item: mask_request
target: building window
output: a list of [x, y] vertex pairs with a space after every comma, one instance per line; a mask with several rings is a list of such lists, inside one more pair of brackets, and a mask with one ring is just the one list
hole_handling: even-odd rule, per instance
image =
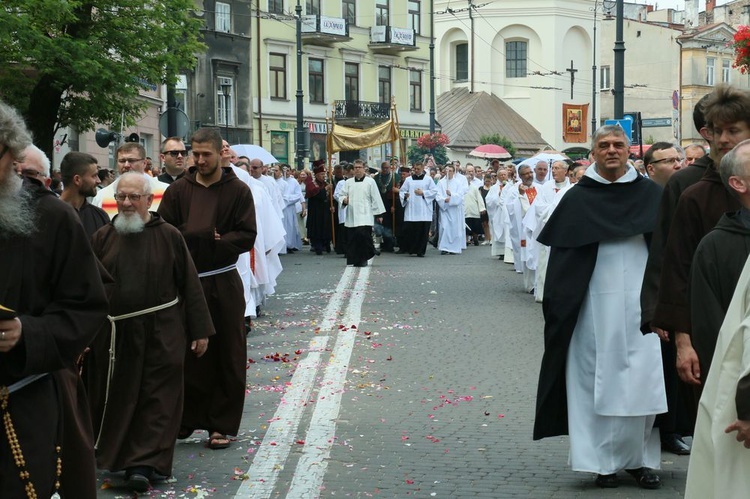
[[390, 103], [391, 95], [391, 67], [387, 66], [378, 66], [378, 80], [379, 102], [384, 103]]
[[514, 41], [505, 43], [506, 53], [506, 78], [521, 78], [527, 76], [527, 42], [523, 41]]
[[355, 101], [359, 100], [359, 65], [356, 63], [345, 62], [345, 99], [351, 101]]
[[711, 86], [715, 86], [715, 64], [716, 60], [712, 57], [708, 57], [706, 60], [706, 85]]
[[600, 90], [607, 90], [611, 88], [610, 73], [610, 66], [602, 66], [600, 69], [600, 87], [599, 85]]
[[342, 17], [345, 18], [349, 25], [354, 26], [356, 25], [356, 0], [342, 0]]
[[320, 0], [307, 0], [306, 3], [306, 14], [311, 15], [320, 15]]
[[378, 26], [389, 26], [389, 0], [377, 0], [375, 9], [375, 24]]
[[283, 6], [283, 0], [268, 0], [268, 12], [271, 13], [278, 14], [282, 14], [284, 13]]
[[271, 99], [286, 99], [286, 56], [283, 54], [270, 53], [269, 57], [270, 83]]
[[422, 71], [416, 70], [410, 70], [410, 111], [422, 111]]
[[455, 46], [455, 62], [456, 66], [455, 71], [455, 77], [457, 81], [464, 81], [468, 80], [469, 64], [468, 43], [460, 43]]
[[188, 96], [188, 84], [187, 75], [181, 74], [177, 76], [177, 80], [175, 86], [175, 97], [176, 107], [188, 113], [187, 105], [188, 101], [187, 94]]
[[217, 125], [230, 126], [234, 125], [234, 101], [233, 97], [234, 93], [234, 82], [232, 77], [218, 77], [217, 82]]
[[730, 83], [731, 67], [731, 61], [727, 59], [723, 59], [722, 62], [722, 83]]
[[215, 7], [215, 30], [219, 32], [231, 32], [231, 8], [230, 4], [225, 3], [221, 2], [216, 2]]
[[421, 34], [421, 26], [420, 3], [418, 0], [408, 0], [407, 4], [408, 10], [407, 24], [407, 28], [414, 30], [416, 34]]
[[270, 143], [271, 141], [270, 150], [271, 154], [282, 163], [289, 163], [289, 133], [281, 131], [270, 131]]
[[309, 84], [309, 94], [311, 103], [324, 103], [324, 61], [321, 59], [310, 58], [308, 62]]

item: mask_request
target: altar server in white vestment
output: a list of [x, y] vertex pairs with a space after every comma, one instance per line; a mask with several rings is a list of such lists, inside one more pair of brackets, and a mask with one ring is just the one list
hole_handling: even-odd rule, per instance
[[466, 184], [465, 180], [456, 178], [454, 168], [451, 164], [445, 167], [444, 175], [437, 184], [436, 200], [440, 211], [440, 219], [438, 247], [442, 254], [459, 254], [466, 246], [466, 241], [464, 223], [464, 214], [463, 197], [466, 190], [462, 184]]
[[513, 241], [514, 263], [516, 271], [524, 274], [524, 289], [528, 292], [532, 292], [535, 284], [535, 277], [536, 263], [534, 259], [533, 245], [534, 241], [528, 240], [523, 225], [523, 218], [536, 199], [538, 190], [533, 181], [533, 172], [529, 165], [521, 165], [518, 170], [520, 181], [508, 194], [506, 205], [511, 222], [510, 227], [510, 234]]
[[552, 165], [552, 179], [541, 186], [538, 190], [538, 194], [534, 203], [524, 219], [524, 226], [527, 231], [527, 238], [534, 240], [536, 266], [534, 294], [536, 302], [541, 303], [543, 299], [543, 287], [549, 253], [549, 246], [538, 243], [537, 239], [545, 220], [548, 218], [548, 213], [552, 208], [553, 201], [557, 193], [569, 185], [570, 181], [567, 176], [569, 166], [563, 161], [555, 161]]
[[342, 206], [346, 207], [345, 222], [348, 238], [346, 249], [347, 264], [357, 267], [363, 267], [367, 265], [369, 260], [375, 256], [375, 250], [372, 235], [372, 230], [376, 216], [381, 218], [385, 211], [380, 192], [375, 181], [370, 177], [366, 175], [365, 166], [363, 160], [354, 160], [353, 165], [353, 176], [345, 181], [339, 182], [338, 189], [339, 185], [343, 184], [341, 195], [337, 198]]
[[268, 168], [272, 173], [274, 178], [281, 193], [284, 206], [283, 211], [283, 223], [286, 234], [286, 246], [288, 252], [299, 251], [302, 247], [302, 239], [298, 228], [297, 219], [297, 215], [302, 209], [301, 203], [305, 201], [299, 183], [289, 174], [290, 166], [285, 164], [278, 164]]
[[436, 186], [432, 178], [425, 174], [423, 164], [415, 161], [412, 168], [412, 175], [406, 178], [401, 187], [399, 193], [401, 203], [404, 208], [404, 221], [402, 234], [400, 238], [400, 248], [398, 253], [405, 253], [414, 254], [420, 257], [424, 257], [428, 241], [428, 235], [433, 213], [433, 202], [437, 193]]
[[660, 477], [652, 470], [660, 467], [660, 439], [658, 429], [653, 427], [655, 416], [667, 410], [659, 338], [654, 334], [643, 335], [640, 331], [640, 289], [648, 252], [648, 240], [655, 226], [661, 194], [660, 186], [642, 177], [627, 162], [629, 142], [621, 127], [606, 125], [596, 131], [592, 140], [596, 166], [589, 168], [580, 182], [563, 197], [539, 237], [539, 241], [551, 247], [543, 305], [545, 345], [538, 388], [534, 439], [570, 434], [570, 463], [573, 470], [597, 474], [595, 484], [603, 489], [619, 486], [618, 472], [627, 471], [641, 488], [660, 488]]

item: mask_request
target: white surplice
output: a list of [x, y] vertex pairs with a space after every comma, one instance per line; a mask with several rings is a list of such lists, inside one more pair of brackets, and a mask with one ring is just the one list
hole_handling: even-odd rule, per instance
[[[404, 222], [431, 222], [433, 214], [433, 201], [437, 193], [436, 186], [433, 180], [430, 176], [425, 174], [423, 179], [417, 181], [412, 177], [407, 177], [402, 186], [399, 193], [400, 200], [404, 209]], [[422, 189], [423, 195], [414, 194], [417, 189]], [[405, 194], [409, 194], [408, 199]]]
[[436, 200], [440, 211], [440, 218], [438, 248], [441, 251], [447, 251], [451, 253], [459, 254], [466, 245], [463, 197], [466, 190], [460, 185], [461, 179], [443, 177], [438, 183], [437, 188]]

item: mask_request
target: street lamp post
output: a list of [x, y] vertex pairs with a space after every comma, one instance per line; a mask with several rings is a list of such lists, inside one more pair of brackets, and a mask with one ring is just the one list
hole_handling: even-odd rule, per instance
[[598, 0], [595, 0], [594, 11], [593, 36], [592, 72], [592, 102], [591, 125], [591, 135], [593, 135], [597, 128], [596, 102], [597, 92], [597, 75], [596, 52], [597, 15], [598, 7]]
[[296, 161], [296, 167], [300, 172], [304, 167], [304, 159], [307, 153], [307, 135], [303, 127], [303, 112], [302, 69], [302, 43], [301, 36], [302, 22], [301, 18], [302, 8], [299, 0], [298, 0], [295, 8], [296, 18], [296, 40], [297, 56], [296, 60], [297, 72], [297, 79], [296, 102], [297, 106], [295, 147]]
[[434, 31], [434, 0], [430, 0], [430, 43], [429, 47], [430, 61], [430, 102], [429, 119], [430, 133], [431, 135], [435, 133], [435, 86], [434, 82], [435, 78], [434, 70], [434, 50], [435, 46]]
[[622, 119], [624, 116], [624, 58], [625, 46], [623, 36], [624, 0], [616, 0], [616, 37], [614, 49], [614, 64], [615, 68], [614, 83], [614, 115], [615, 119]]

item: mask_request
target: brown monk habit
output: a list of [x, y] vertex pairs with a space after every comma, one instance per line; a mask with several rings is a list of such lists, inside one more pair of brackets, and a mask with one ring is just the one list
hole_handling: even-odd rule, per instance
[[183, 402], [183, 379], [185, 352], [193, 340], [213, 336], [214, 330], [198, 276], [187, 248], [179, 231], [154, 214], [141, 233], [120, 235], [111, 224], [94, 234], [92, 245], [95, 252], [116, 283], [110, 305], [110, 315], [114, 317], [166, 304], [179, 297], [180, 303], [156, 312], [116, 321], [116, 356], [107, 406], [104, 411], [107, 378], [108, 356], [111, 333], [109, 327], [99, 335], [106, 341], [96, 341], [87, 367], [97, 374], [88, 377], [95, 432], [101, 434], [97, 451], [97, 463], [100, 468], [116, 471], [137, 466], [151, 466], [161, 475], [171, 476], [174, 447], [182, 416]]
[[[228, 435], [236, 435], [239, 429], [244, 403], [246, 366], [246, 347], [244, 323], [245, 302], [242, 282], [236, 268], [201, 278], [204, 294], [210, 310], [216, 334], [210, 341], [206, 353], [198, 359], [188, 351], [185, 366], [185, 401], [181, 426], [188, 430], [203, 429]], [[178, 228], [183, 235], [199, 273], [221, 270], [235, 265], [239, 255], [252, 249], [257, 234], [253, 198], [249, 187], [239, 180], [230, 168], [224, 168], [221, 179], [207, 188], [196, 181], [196, 168], [192, 168], [184, 177], [176, 181], [166, 190], [158, 212], [165, 220]], [[221, 235], [219, 241], [214, 238], [214, 231]]]
[[[10, 385], [31, 374], [54, 373], [11, 394], [8, 407], [30, 478], [39, 497], [51, 497], [56, 477], [56, 445], [62, 445], [62, 466], [74, 469], [77, 462], [93, 463], [93, 455], [74, 454], [77, 442], [67, 446], [64, 436], [58, 439], [61, 426], [61, 405], [77, 398], [75, 393], [59, 394], [67, 386], [76, 386], [78, 381], [73, 369], [75, 360], [90, 342], [106, 318], [108, 305], [95, 258], [75, 210], [55, 197], [50, 191], [27, 183], [36, 200], [36, 231], [28, 237], [0, 236], [0, 304], [17, 312], [22, 324], [22, 339], [11, 351], [0, 354], [0, 385]], [[0, 498], [27, 497], [4, 432], [0, 432]], [[96, 491], [93, 473], [67, 476], [63, 473], [62, 493], [72, 497], [91, 497]], [[63, 376], [73, 378], [66, 386], [59, 384]], [[66, 415], [76, 414], [73, 407], [67, 407]]]

